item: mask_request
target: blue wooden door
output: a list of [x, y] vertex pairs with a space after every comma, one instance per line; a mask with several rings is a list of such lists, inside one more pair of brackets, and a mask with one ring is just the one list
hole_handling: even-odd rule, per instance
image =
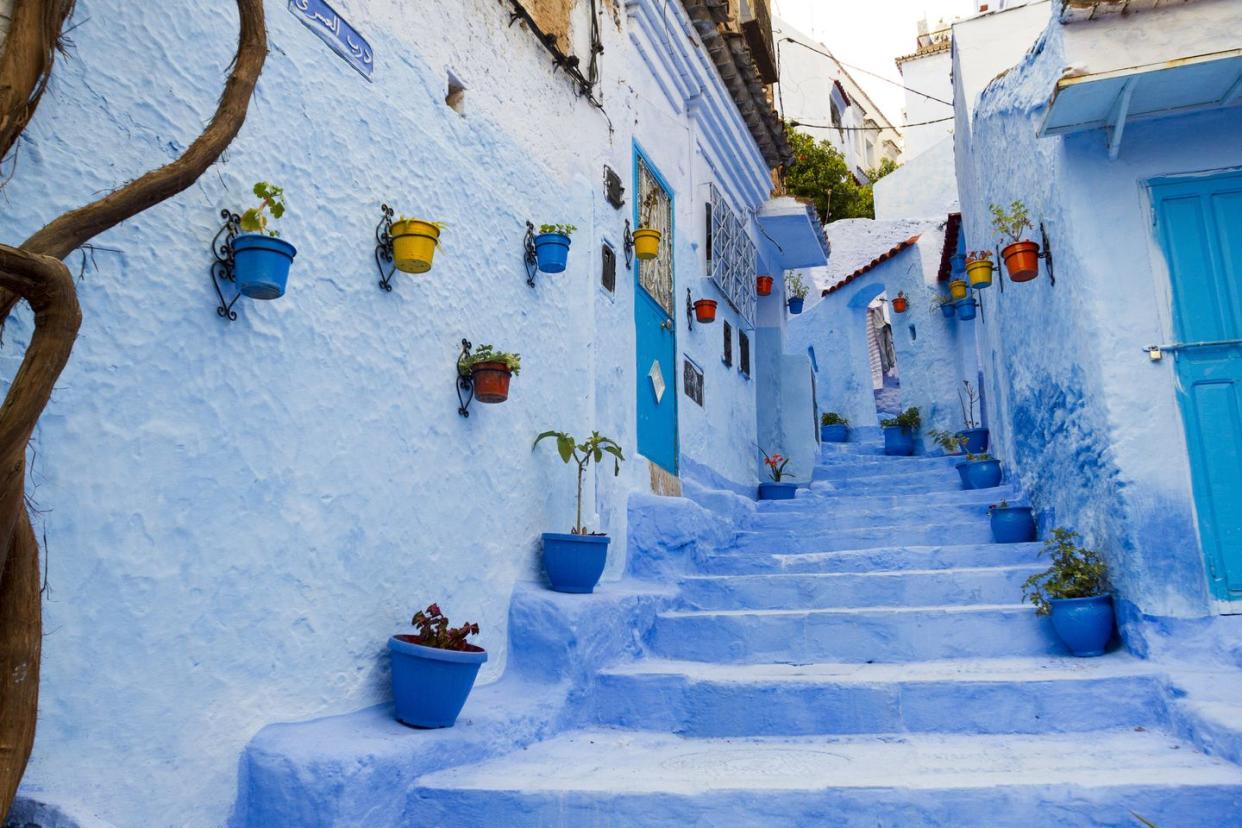
[[635, 260], [635, 316], [636, 332], [638, 452], [672, 474], [677, 474], [678, 447], [676, 348], [676, 332], [674, 303], [672, 195], [670, 190], [650, 162], [635, 148], [634, 227], [641, 226], [647, 221], [662, 233], [659, 256], [651, 260]]
[[1242, 610], [1242, 173], [1216, 176], [1157, 181], [1151, 184], [1158, 234], [1168, 262], [1172, 285], [1176, 375], [1190, 458], [1199, 530], [1214, 598]]

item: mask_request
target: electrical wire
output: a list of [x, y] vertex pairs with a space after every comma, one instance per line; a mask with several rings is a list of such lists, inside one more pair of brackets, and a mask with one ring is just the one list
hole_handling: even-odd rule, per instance
[[[805, 127], [823, 129], [832, 129], [842, 131], [886, 131], [895, 128], [886, 126], [866, 127], [846, 127], [829, 124], [813, 124], [790, 120], [789, 125], [793, 127]], [[949, 116], [943, 118], [920, 122], [904, 124], [897, 128], [898, 129], [936, 124], [955, 120], [955, 116]]]
[[842, 61], [834, 55], [795, 38], [786, 35], [778, 43], [790, 42], [829, 58], [843, 67], [869, 75], [885, 82], [899, 87], [906, 91], [919, 96], [950, 107], [955, 105], [951, 102], [911, 88], [889, 78], [866, 69], [848, 64]]

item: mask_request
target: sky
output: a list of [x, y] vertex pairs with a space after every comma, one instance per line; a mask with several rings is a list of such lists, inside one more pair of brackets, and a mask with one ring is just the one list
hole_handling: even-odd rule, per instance
[[853, 69], [858, 67], [875, 73], [898, 83], [902, 80], [893, 59], [915, 51], [918, 21], [926, 14], [935, 29], [935, 22], [942, 18], [948, 21], [973, 14], [976, 6], [975, 0], [773, 0], [773, 13], [827, 46], [838, 59], [849, 66], [850, 73], [891, 121], [899, 124], [903, 122], [904, 93], [900, 86], [885, 82]]

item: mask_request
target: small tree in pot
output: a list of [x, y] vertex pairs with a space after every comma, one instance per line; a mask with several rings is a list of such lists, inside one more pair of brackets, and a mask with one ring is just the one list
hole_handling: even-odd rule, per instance
[[565, 464], [577, 464], [577, 506], [575, 524], [570, 534], [543, 533], [543, 562], [553, 589], [559, 592], [578, 594], [592, 593], [604, 569], [610, 539], [606, 534], [589, 532], [582, 519], [582, 498], [584, 477], [589, 464], [602, 462], [606, 453], [614, 459], [614, 476], [619, 475], [620, 465], [625, 459], [620, 445], [597, 432], [592, 432], [591, 437], [580, 443], [566, 432], [546, 431], [536, 437], [532, 449], [546, 438], [556, 439], [558, 453]]
[[800, 272], [794, 272], [787, 278], [786, 283], [790, 298], [788, 300], [788, 307], [791, 315], [796, 315], [802, 313], [806, 296], [808, 295], [809, 289], [803, 280]]
[[1053, 626], [1058, 635], [1074, 655], [1082, 657], [1102, 655], [1113, 633], [1114, 615], [1108, 580], [1107, 565], [1099, 552], [1078, 545], [1079, 533], [1057, 527], [1045, 543], [1043, 552], [1052, 558], [1052, 567], [1028, 578], [1024, 585], [1024, 596], [1036, 606], [1039, 614], [1051, 616]]
[[411, 622], [419, 630], [417, 635], [395, 635], [390, 638], [392, 684], [397, 718], [404, 723], [421, 728], [440, 728], [453, 726], [472, 688], [481, 665], [488, 659], [486, 651], [466, 640], [480, 631], [477, 623], [469, 623], [454, 629], [434, 602], [426, 610], [415, 613]]
[[909, 456], [914, 454], [915, 448], [915, 438], [921, 428], [921, 413], [917, 407], [911, 407], [894, 418], [883, 419], [880, 423], [884, 430], [884, 449], [886, 455], [895, 456]]
[[957, 435], [966, 439], [965, 449], [969, 452], [980, 454], [986, 452], [989, 446], [989, 430], [980, 426], [976, 419], [976, 411], [980, 397], [977, 391], [970, 381], [963, 380], [963, 388], [959, 390], [959, 400], [961, 407], [964, 425], [964, 429]]
[[1002, 249], [1002, 255], [1011, 279], [1015, 283], [1028, 281], [1038, 277], [1039, 244], [1022, 238], [1024, 230], [1034, 228], [1023, 201], [1015, 200], [1007, 210], [999, 205], [993, 204], [989, 207], [993, 217], [993, 225], [997, 232], [1008, 239], [1010, 243]]

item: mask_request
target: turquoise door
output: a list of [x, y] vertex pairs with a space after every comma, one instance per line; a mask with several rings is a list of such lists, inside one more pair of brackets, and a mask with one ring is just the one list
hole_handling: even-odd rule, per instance
[[1169, 265], [1173, 298], [1173, 324], [1176, 346], [1172, 350], [1190, 458], [1199, 530], [1214, 598], [1223, 602], [1242, 602], [1242, 174], [1157, 181], [1151, 184], [1158, 234]]
[[646, 261], [635, 259], [635, 313], [636, 335], [638, 452], [672, 474], [677, 474], [678, 447], [676, 345], [674, 298], [672, 198], [670, 190], [644, 156], [635, 147], [634, 227], [642, 226], [646, 222], [662, 233], [659, 257]]

